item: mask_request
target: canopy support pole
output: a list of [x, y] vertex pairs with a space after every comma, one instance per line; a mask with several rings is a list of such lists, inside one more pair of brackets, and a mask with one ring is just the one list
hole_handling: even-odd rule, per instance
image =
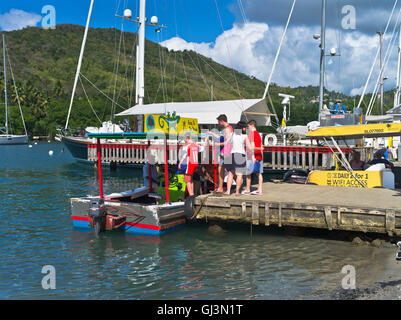
[[[153, 189], [152, 191], [152, 179], [151, 166], [154, 164], [151, 164], [150, 160], [152, 159], [148, 159], [148, 177], [149, 189], [149, 193], [152, 193]], [[151, 151], [150, 148], [150, 139], [148, 142], [148, 156]]]
[[164, 141], [165, 157], [164, 156], [165, 164], [164, 162], [165, 178], [165, 189], [166, 203], [169, 203], [169, 190], [168, 173], [168, 153], [167, 136]]
[[101, 149], [101, 145], [100, 138], [97, 138], [97, 149], [98, 167], [98, 172], [99, 186], [100, 198], [104, 199], [103, 190], [102, 172], [102, 168]]

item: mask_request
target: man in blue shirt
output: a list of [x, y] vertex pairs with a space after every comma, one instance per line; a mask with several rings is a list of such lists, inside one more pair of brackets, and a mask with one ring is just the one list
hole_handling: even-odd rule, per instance
[[393, 168], [394, 166], [394, 164], [390, 162], [390, 161], [385, 158], [384, 154], [386, 149], [385, 148], [378, 151], [374, 154], [374, 159], [368, 163], [371, 165], [374, 165], [380, 163], [381, 163], [385, 164], [386, 168]]

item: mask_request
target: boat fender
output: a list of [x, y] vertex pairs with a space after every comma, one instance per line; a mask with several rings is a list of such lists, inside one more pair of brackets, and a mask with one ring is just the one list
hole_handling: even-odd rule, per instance
[[194, 202], [195, 196], [189, 196], [185, 199], [184, 212], [187, 220], [191, 220], [194, 214]]
[[274, 134], [267, 134], [264, 139], [264, 145], [269, 146], [273, 146], [277, 145], [277, 136]]

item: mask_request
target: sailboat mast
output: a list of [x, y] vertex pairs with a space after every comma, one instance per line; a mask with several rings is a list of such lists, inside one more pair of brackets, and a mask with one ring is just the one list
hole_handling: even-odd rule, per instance
[[4, 72], [4, 80], [5, 104], [5, 111], [6, 119], [5, 121], [6, 135], [8, 135], [8, 111], [7, 92], [7, 82], [6, 63], [6, 59], [5, 40], [5, 36], [3, 32], [2, 36], [3, 44], [3, 54]]
[[383, 84], [383, 33], [380, 31], [376, 32], [379, 36], [380, 54], [380, 114], [383, 115], [383, 97], [384, 93]]
[[65, 128], [67, 131], [71, 111], [77, 85], [79, 79], [80, 71], [86, 43], [87, 36], [91, 18], [93, 6], [94, 4], [94, 0], [91, 0], [91, 2], [88, 15], [84, 36], [82, 44], [78, 63], [77, 68], [74, 84], [72, 94], [66, 123]]
[[400, 103], [400, 89], [401, 85], [400, 80], [401, 82], [400, 76], [401, 76], [400, 72], [401, 66], [401, 26], [400, 29], [399, 39], [398, 52], [398, 62], [396, 82], [396, 91], [394, 99], [394, 108], [398, 106]]
[[322, 107], [323, 107], [324, 91], [324, 81], [325, 59], [325, 40], [326, 18], [326, 0], [322, 0], [322, 11], [321, 32], [321, 42], [320, 49], [321, 47], [320, 64], [320, 77], [319, 98], [319, 114], [318, 118], [320, 122], [320, 120]]
[[146, 19], [145, 15], [146, 9], [146, 0], [140, 0], [140, 6], [139, 27], [138, 36], [137, 59], [137, 68], [136, 91], [136, 101], [138, 105], [143, 105], [144, 91], [144, 68], [145, 60], [144, 62], [145, 56], [145, 27]]

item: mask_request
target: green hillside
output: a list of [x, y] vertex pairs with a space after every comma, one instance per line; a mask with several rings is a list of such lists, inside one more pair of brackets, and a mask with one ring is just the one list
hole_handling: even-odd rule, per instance
[[[66, 120], [84, 28], [77, 25], [58, 25], [54, 31], [35, 27], [6, 33], [6, 42], [16, 80], [29, 135], [54, 135], [56, 126], [64, 126]], [[213, 100], [219, 100], [262, 97], [265, 86], [263, 82], [232, 70], [192, 51], [177, 52], [169, 51], [155, 43], [147, 41], [145, 60], [145, 103], [180, 101], [197, 101], [210, 100], [213, 91]], [[116, 101], [115, 109], [116, 113], [135, 104], [132, 97], [135, 93], [135, 46], [137, 37], [135, 33], [125, 33], [121, 38], [121, 31], [114, 29], [90, 29], [81, 72], [88, 79], [101, 91]], [[89, 83], [86, 79], [82, 78], [85, 93], [79, 82], [70, 122], [70, 128], [82, 128], [99, 124], [87, 100], [86, 94], [101, 121], [110, 120], [113, 103]], [[292, 104], [290, 125], [304, 124], [317, 119], [318, 104], [310, 102], [318, 93], [318, 87], [283, 88], [272, 84], [270, 94], [280, 120], [282, 113], [278, 92], [295, 95], [296, 99]], [[16, 133], [23, 130], [9, 69], [8, 85], [11, 125]], [[330, 98], [339, 98], [352, 106], [354, 100], [338, 93], [329, 92]], [[0, 86], [0, 100], [4, 102], [4, 79], [1, 75]], [[4, 123], [5, 118], [4, 113], [0, 111], [0, 123]]]

